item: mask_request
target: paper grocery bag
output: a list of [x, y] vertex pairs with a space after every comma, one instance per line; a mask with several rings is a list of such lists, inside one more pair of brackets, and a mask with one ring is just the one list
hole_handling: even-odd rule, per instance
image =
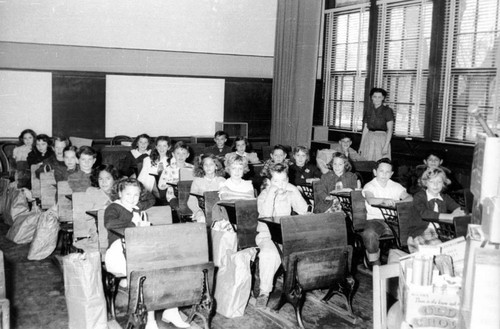
[[70, 329], [107, 329], [107, 312], [101, 276], [101, 263], [100, 252], [81, 253], [73, 253], [63, 257], [63, 265], [65, 294], [68, 311]]
[[217, 284], [214, 296], [217, 302], [217, 313], [229, 318], [243, 316], [250, 294], [252, 277], [251, 276], [250, 262], [256, 253], [255, 248], [249, 248], [238, 252], [228, 251], [222, 262], [217, 274]]

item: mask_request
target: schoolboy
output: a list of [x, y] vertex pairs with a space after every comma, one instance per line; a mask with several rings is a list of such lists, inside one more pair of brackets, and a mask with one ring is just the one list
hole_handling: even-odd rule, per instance
[[338, 152], [342, 153], [347, 156], [349, 160], [354, 161], [363, 161], [364, 159], [359, 153], [352, 148], [351, 149], [352, 142], [351, 138], [349, 136], [342, 134], [337, 145], [335, 145], [334, 150]]
[[374, 207], [371, 205], [381, 205], [394, 206], [397, 201], [411, 201], [412, 197], [408, 194], [406, 190], [402, 185], [391, 180], [393, 173], [393, 169], [391, 160], [387, 158], [382, 158], [376, 162], [376, 167], [373, 171], [375, 178], [365, 185], [362, 192], [365, 199], [365, 204], [367, 212], [367, 221], [362, 236], [368, 259], [370, 265], [380, 265], [379, 237], [385, 234], [393, 233], [383, 219], [380, 209]]
[[81, 146], [76, 154], [78, 159], [79, 166], [79, 170], [73, 173], [68, 176], [68, 183], [73, 192], [85, 192], [87, 188], [91, 186], [91, 180], [92, 168], [96, 161], [97, 154], [94, 149], [88, 146]]
[[446, 187], [448, 191], [454, 191], [458, 190], [462, 188], [461, 184], [457, 181], [450, 169], [443, 166], [444, 158], [443, 153], [437, 150], [430, 150], [426, 155], [425, 159], [423, 160], [423, 164], [416, 166], [412, 173], [411, 172], [409, 181], [408, 186], [408, 191], [410, 194], [414, 194], [422, 190], [424, 188], [420, 184], [421, 179], [422, 175], [427, 169], [431, 169], [438, 168], [442, 169], [445, 173], [450, 182]]
[[[308, 210], [308, 205], [301, 195], [297, 188], [288, 182], [288, 169], [286, 165], [282, 163], [279, 163], [269, 166], [269, 184], [260, 194], [257, 201], [259, 217], [270, 217], [289, 216], [292, 210], [298, 214], [305, 214]], [[259, 222], [257, 228], [256, 244], [260, 248], [259, 257], [260, 293], [256, 301], [256, 308], [264, 308], [268, 302], [269, 294], [273, 287], [273, 279], [275, 274], [281, 263], [281, 259], [275, 245], [271, 239], [269, 229], [266, 224]]]
[[222, 131], [217, 131], [214, 136], [215, 145], [209, 147], [204, 149], [204, 154], [213, 154], [218, 157], [224, 158], [224, 157], [227, 153], [231, 153], [232, 151], [231, 147], [226, 145], [226, 143], [228, 139], [228, 135], [226, 132]]
[[282, 145], [278, 144], [273, 147], [272, 153], [271, 151], [270, 155], [270, 159], [266, 160], [262, 169], [260, 173], [260, 176], [266, 177], [270, 177], [270, 175], [269, 168], [273, 165], [278, 163], [282, 163], [288, 166], [289, 168], [292, 163], [287, 157], [288, 153], [287, 149]]

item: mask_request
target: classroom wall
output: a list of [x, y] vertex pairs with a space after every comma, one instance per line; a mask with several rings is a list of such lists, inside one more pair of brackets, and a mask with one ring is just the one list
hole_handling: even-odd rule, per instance
[[[240, 104], [234, 114], [224, 108], [224, 120], [230, 116], [232, 121], [240, 121], [255, 106], [238, 100], [251, 99], [260, 104], [260, 110], [266, 118], [257, 131], [270, 131], [271, 108], [267, 93], [260, 97], [256, 94], [261, 88], [262, 80], [266, 79], [266, 90], [270, 89], [273, 72], [274, 38], [275, 32], [277, 0], [182, 0], [110, 1], [93, 0], [76, 2], [57, 0], [38, 2], [21, 0], [0, 3], [0, 70], [9, 71], [14, 70], [31, 74], [36, 72], [49, 73], [56, 77], [49, 86], [53, 89], [53, 106], [51, 115], [39, 119], [54, 117], [53, 123], [48, 119], [43, 125], [44, 132], [51, 127], [56, 134], [74, 124], [75, 116], [86, 119], [92, 114], [100, 118], [106, 118], [106, 109], [103, 105], [103, 77], [107, 74], [146, 76], [204, 78], [220, 78], [240, 94], [231, 94], [231, 102]], [[105, 137], [106, 127], [91, 127], [90, 119], [76, 121], [80, 124], [89, 122], [79, 133], [96, 138]], [[17, 118], [10, 116], [0, 122], [0, 137], [14, 137], [4, 127], [21, 121]], [[14, 108], [22, 108], [23, 102], [19, 98], [16, 106], [14, 98]], [[217, 101], [226, 103], [226, 95], [221, 95]], [[24, 113], [29, 117], [37, 114], [30, 110]]]

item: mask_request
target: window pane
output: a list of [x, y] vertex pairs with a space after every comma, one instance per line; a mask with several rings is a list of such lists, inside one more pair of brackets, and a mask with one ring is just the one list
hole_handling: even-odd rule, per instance
[[497, 54], [500, 41], [499, 19], [500, 5], [500, 0], [459, 0], [454, 13], [452, 5], [448, 7], [448, 21], [455, 17], [455, 25], [447, 24], [444, 49], [451, 49], [451, 56], [445, 51], [443, 55], [442, 84], [443, 96], [441, 102], [442, 113], [445, 129], [440, 136], [440, 140], [449, 141], [473, 142], [477, 139], [475, 134], [484, 132], [482, 128], [473, 117], [468, 115], [468, 109], [477, 109], [491, 128], [498, 129], [499, 121], [500, 90], [497, 67], [499, 58]]
[[326, 34], [328, 39], [326, 43], [331, 48], [325, 47], [325, 57], [327, 61], [324, 76], [329, 77], [324, 83], [330, 87], [325, 89], [326, 109], [327, 115], [325, 124], [342, 129], [346, 129], [354, 131], [361, 130], [364, 92], [366, 76], [366, 67], [369, 13], [367, 3], [355, 10], [330, 12], [326, 14], [327, 30], [330, 34]]
[[390, 4], [383, 3], [379, 5], [379, 26], [380, 31], [377, 50], [376, 85], [381, 86], [388, 91], [389, 96], [386, 102], [392, 107], [395, 113], [395, 126], [394, 131], [396, 135], [423, 137], [423, 127], [425, 115], [425, 110], [430, 40], [431, 36], [432, 2], [425, 0], [420, 1], [402, 2]]

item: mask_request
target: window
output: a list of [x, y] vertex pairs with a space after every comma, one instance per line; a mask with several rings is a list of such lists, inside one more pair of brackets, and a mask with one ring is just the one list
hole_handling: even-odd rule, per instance
[[[479, 112], [489, 126], [495, 131], [500, 131], [500, 0], [378, 0], [375, 7], [369, 7], [365, 0], [357, 0], [365, 3], [326, 11], [326, 33], [324, 85], [325, 89], [324, 124], [334, 128], [360, 132], [365, 95], [369, 92], [364, 88], [381, 87], [389, 92], [386, 102], [394, 111], [395, 117], [394, 134], [398, 136], [422, 137], [442, 142], [468, 144], [474, 143], [477, 133], [485, 132], [476, 119], [468, 113], [472, 111]], [[376, 30], [368, 32], [368, 22], [371, 14], [377, 14], [377, 23], [369, 26]], [[373, 48], [368, 49], [367, 35], [377, 35]], [[432, 26], [434, 12], [440, 16], [434, 18], [434, 31]], [[430, 58], [435, 65], [429, 68]], [[434, 48], [431, 56], [431, 40]]]
[[441, 83], [442, 97], [439, 102], [441, 111], [438, 124], [433, 129], [434, 138], [446, 142], [475, 142], [476, 134], [484, 131], [474, 118], [468, 115], [468, 110], [477, 110], [482, 116], [490, 127], [498, 130], [500, 126], [500, 86], [498, 66], [500, 59], [500, 0], [452, 0], [447, 2], [445, 17], [445, 29], [441, 75]]
[[416, 1], [383, 1], [377, 2], [378, 10], [378, 34], [375, 69], [375, 86], [384, 88], [389, 94], [386, 102], [394, 111], [395, 119], [394, 134], [404, 136], [423, 137], [424, 128], [426, 91], [427, 87], [428, 69], [432, 14], [432, 2], [428, 0], [420, 0]]
[[332, 127], [354, 131], [361, 130], [365, 91], [369, 13], [369, 4], [345, 8], [335, 9], [326, 11], [326, 31], [325, 38], [326, 42], [325, 53], [325, 70], [324, 74], [325, 80], [325, 124]]

